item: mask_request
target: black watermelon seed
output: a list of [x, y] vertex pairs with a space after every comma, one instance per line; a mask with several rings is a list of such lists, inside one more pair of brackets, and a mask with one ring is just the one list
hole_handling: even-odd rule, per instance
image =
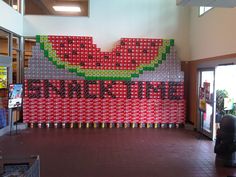
[[124, 46], [125, 44], [125, 42], [123, 41], [121, 41], [121, 45]]
[[128, 53], [132, 53], [132, 49], [128, 49]]
[[120, 56], [120, 52], [116, 52], [116, 56]]
[[143, 53], [148, 53], [147, 49], [143, 49]]
[[89, 59], [93, 59], [93, 55], [91, 54], [89, 54], [88, 57]]
[[131, 62], [132, 64], [136, 64], [136, 60], [132, 59]]
[[85, 48], [85, 44], [80, 44], [81, 49], [82, 48]]
[[73, 50], [72, 53], [73, 55], [77, 55], [77, 51], [75, 50]]
[[155, 42], [151, 42], [151, 46], [154, 46], [152, 47], [156, 46]]
[[73, 40], [71, 39], [69, 39], [68, 42], [69, 44], [73, 44]]
[[65, 45], [66, 44], [62, 43], [61, 42], [60, 47], [65, 47]]
[[102, 65], [98, 62], [97, 61], [96, 66], [100, 66]]
[[64, 58], [69, 58], [69, 55], [68, 54], [64, 54]]
[[109, 59], [109, 56], [105, 55], [104, 58], [105, 59]]
[[120, 67], [120, 63], [116, 63], [116, 66], [119, 67]]
[[80, 66], [84, 66], [86, 64], [84, 62], [80, 62]]
[[136, 46], [140, 46], [140, 42], [136, 42]]

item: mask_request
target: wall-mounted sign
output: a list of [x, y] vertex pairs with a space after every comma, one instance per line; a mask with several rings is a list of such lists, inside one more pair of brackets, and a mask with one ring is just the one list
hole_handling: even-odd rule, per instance
[[23, 84], [10, 84], [9, 87], [9, 94], [8, 107], [10, 108], [14, 108], [21, 107], [22, 105], [23, 89]]
[[7, 67], [1, 66], [0, 67], [0, 89], [5, 88], [7, 88]]

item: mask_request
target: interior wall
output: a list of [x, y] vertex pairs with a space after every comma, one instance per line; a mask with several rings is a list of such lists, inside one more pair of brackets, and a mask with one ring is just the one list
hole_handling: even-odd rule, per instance
[[20, 13], [16, 11], [11, 7], [3, 1], [0, 1], [0, 13], [1, 11], [0, 20], [0, 27], [2, 27], [6, 29], [19, 35], [23, 35], [23, 17]]
[[197, 86], [198, 82], [198, 68], [216, 67], [219, 64], [232, 63], [232, 60], [235, 64], [236, 52], [236, 37], [235, 33], [236, 29], [236, 23], [234, 23], [236, 16], [236, 8], [214, 8], [199, 18], [198, 13], [198, 7], [192, 7], [190, 11], [191, 11], [190, 22], [190, 61], [182, 64], [187, 68], [184, 73], [190, 77], [185, 78], [186, 89], [188, 90], [187, 96], [187, 116], [189, 121], [193, 123], [195, 128], [197, 127], [198, 111], [198, 96], [197, 94], [198, 90]]
[[190, 58], [192, 60], [203, 59], [211, 57], [215, 57], [220, 56], [236, 53], [236, 25], [235, 21], [236, 17], [236, 8], [215, 8], [211, 10], [204, 15], [200, 17], [198, 15], [198, 7], [191, 7], [190, 30], [190, 47], [191, 51]]
[[178, 55], [182, 60], [189, 60], [189, 17], [190, 11], [189, 7], [182, 7], [176, 6], [176, 3], [172, 0], [104, 0], [90, 0], [90, 4], [89, 17], [64, 17], [42, 16], [25, 16], [24, 21], [24, 36], [34, 36], [38, 34], [65, 35], [79, 35], [83, 36], [86, 35], [94, 37], [94, 42], [103, 50], [111, 50], [119, 40], [122, 37], [131, 37], [170, 38], [175, 38]]

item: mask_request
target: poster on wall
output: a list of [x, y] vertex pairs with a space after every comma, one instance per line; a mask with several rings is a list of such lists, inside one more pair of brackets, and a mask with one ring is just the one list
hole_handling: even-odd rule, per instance
[[23, 89], [23, 84], [10, 84], [9, 87], [9, 93], [8, 108], [14, 108], [21, 107], [22, 105]]
[[205, 98], [206, 102], [210, 102], [211, 97], [210, 94], [210, 83], [208, 82], [204, 82], [203, 86], [204, 85], [205, 94]]
[[7, 88], [7, 67], [1, 66], [0, 67], [0, 89]]
[[206, 102], [205, 93], [205, 89], [202, 87], [200, 87], [199, 90], [199, 109], [204, 112], [206, 112]]

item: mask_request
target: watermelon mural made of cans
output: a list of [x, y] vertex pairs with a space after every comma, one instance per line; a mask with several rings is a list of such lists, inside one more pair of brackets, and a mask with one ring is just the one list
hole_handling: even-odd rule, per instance
[[184, 124], [185, 120], [184, 76], [180, 66], [180, 62], [177, 58], [173, 39], [126, 38], [121, 39], [111, 52], [104, 52], [93, 43], [92, 37], [78, 36], [51, 36], [41, 35], [36, 37], [36, 44], [32, 49], [32, 57], [29, 61], [28, 68], [25, 69], [23, 118], [25, 122], [32, 126], [47, 127], [138, 127], [177, 127]]

